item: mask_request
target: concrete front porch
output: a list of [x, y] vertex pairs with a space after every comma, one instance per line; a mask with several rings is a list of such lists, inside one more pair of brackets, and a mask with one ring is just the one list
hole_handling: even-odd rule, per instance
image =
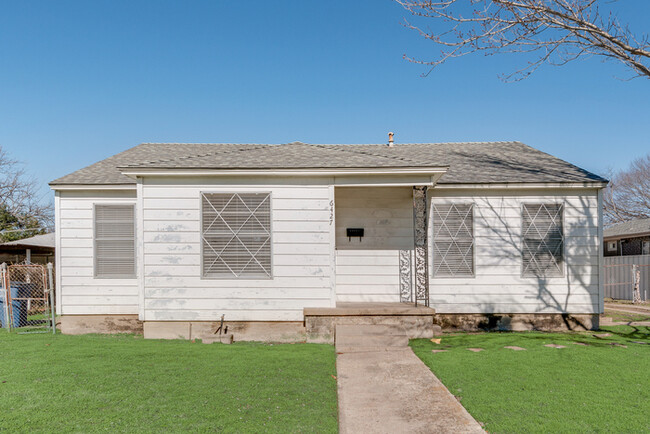
[[338, 302], [334, 308], [305, 308], [303, 312], [306, 332], [308, 336], [318, 336], [324, 341], [334, 343], [336, 325], [358, 325], [362, 324], [394, 326], [403, 328], [409, 339], [418, 338], [433, 338], [435, 328], [434, 323], [435, 309], [410, 303], [366, 302]]

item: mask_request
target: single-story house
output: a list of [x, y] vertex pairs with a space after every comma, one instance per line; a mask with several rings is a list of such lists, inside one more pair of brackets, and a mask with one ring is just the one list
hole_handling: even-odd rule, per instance
[[46, 265], [49, 262], [54, 262], [55, 256], [55, 233], [48, 233], [46, 234], [41, 234], [19, 240], [11, 241], [0, 244], [0, 263], [4, 262], [9, 263], [18, 263], [26, 261], [30, 263]]
[[322, 145], [297, 142], [276, 145], [145, 143], [51, 182], [56, 204], [57, 313], [61, 315], [63, 333], [103, 332], [144, 329], [145, 338], [198, 337], [215, 332], [222, 318], [238, 339], [332, 338], [333, 324], [345, 322], [380, 322], [405, 325], [411, 336], [429, 336], [433, 326], [507, 329], [594, 328], [603, 309], [602, 248], [602, 192], [607, 180], [520, 142], [394, 144], [391, 137], [388, 144], [360, 145]]
[[611, 256], [646, 255], [650, 255], [650, 218], [645, 219], [640, 219], [619, 223], [611, 226], [604, 229], [604, 256]]

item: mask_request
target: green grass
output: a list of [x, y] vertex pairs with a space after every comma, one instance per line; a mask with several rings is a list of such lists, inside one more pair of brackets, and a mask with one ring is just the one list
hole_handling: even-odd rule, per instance
[[[439, 346], [425, 339], [411, 340], [411, 346], [415, 352], [432, 370], [454, 395], [458, 396], [467, 410], [491, 432], [650, 432], [650, 419], [648, 412], [650, 393], [650, 327], [618, 326], [603, 328], [613, 336], [600, 339], [593, 337], [593, 333], [576, 334], [542, 333], [499, 333], [444, 335]], [[550, 343], [566, 345], [562, 350], [543, 346]], [[520, 346], [528, 351], [512, 351], [503, 346]], [[482, 352], [474, 353], [466, 350], [473, 347], [484, 348]], [[432, 349], [447, 349], [448, 352], [433, 354]], [[574, 345], [574, 342], [586, 342], [589, 346]], [[625, 344], [627, 348], [611, 345], [613, 343]], [[641, 345], [632, 341], [646, 342]]]
[[17, 335], [0, 331], [0, 431], [17, 432], [176, 432], [187, 431], [252, 432], [337, 432], [337, 414], [335, 353], [333, 346], [312, 344], [278, 345], [246, 343], [204, 345], [187, 341], [155, 341], [129, 335], [111, 336]]
[[619, 312], [620, 311], [605, 310], [605, 315], [611, 319], [616, 322], [627, 322], [646, 321], [650, 321], [650, 315], [641, 313], [641, 312], [637, 313]]

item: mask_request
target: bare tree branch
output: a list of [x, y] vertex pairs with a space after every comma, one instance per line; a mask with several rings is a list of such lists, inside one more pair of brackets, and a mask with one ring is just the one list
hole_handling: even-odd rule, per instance
[[650, 153], [647, 156], [634, 160], [628, 169], [617, 173], [610, 176], [611, 181], [604, 193], [604, 212], [606, 224], [611, 224], [638, 219], [650, 218]]
[[0, 231], [8, 231], [0, 237], [0, 242], [23, 238], [45, 232], [45, 229], [51, 229], [53, 225], [53, 208], [51, 203], [44, 203], [38, 193], [38, 184], [36, 180], [27, 176], [24, 170], [18, 162], [10, 158], [0, 146]]
[[448, 60], [479, 52], [489, 55], [504, 53], [526, 53], [534, 57], [523, 67], [505, 76], [504, 80], [520, 80], [528, 76], [543, 64], [559, 66], [586, 56], [599, 56], [606, 60], [617, 60], [633, 72], [632, 78], [643, 77], [650, 78], [650, 43], [647, 35], [636, 36], [627, 26], [623, 26], [612, 13], [601, 15], [596, 0], [395, 0], [415, 17], [432, 19], [436, 26], [434, 30], [425, 30], [407, 21], [403, 24], [443, 48], [438, 59], [424, 61], [403, 55], [409, 61], [431, 67], [425, 75]]

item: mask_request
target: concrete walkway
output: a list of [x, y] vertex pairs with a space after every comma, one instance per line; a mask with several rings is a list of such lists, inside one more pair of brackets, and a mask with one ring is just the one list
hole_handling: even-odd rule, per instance
[[341, 433], [444, 433], [483, 433], [481, 427], [420, 359], [410, 350], [405, 332], [394, 326], [370, 325], [345, 326], [340, 324], [336, 329], [338, 399], [339, 403], [339, 429]]
[[605, 310], [615, 311], [628, 313], [639, 314], [646, 314], [650, 315], [650, 306], [646, 305], [633, 305], [619, 304], [605, 303], [604, 306]]
[[[644, 305], [631, 305], [627, 304], [605, 303], [604, 306], [606, 311], [640, 315], [646, 315], [650, 316], [650, 306], [646, 304]], [[601, 316], [601, 325], [605, 326], [614, 325], [646, 326], [650, 326], [650, 321], [614, 321], [613, 319], [606, 316]]]

